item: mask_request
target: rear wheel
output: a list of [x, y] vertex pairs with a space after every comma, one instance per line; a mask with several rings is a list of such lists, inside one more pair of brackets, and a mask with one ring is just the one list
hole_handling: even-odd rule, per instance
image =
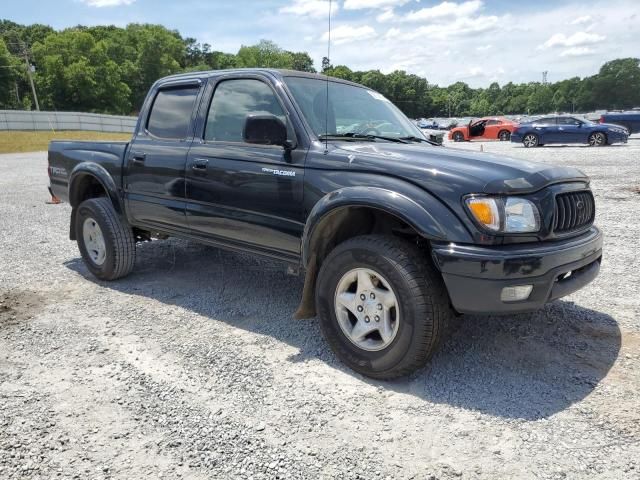
[[348, 240], [334, 249], [324, 261], [318, 276], [316, 303], [323, 335], [340, 360], [359, 373], [376, 379], [390, 379], [405, 375], [425, 364], [435, 351], [447, 321], [452, 315], [446, 290], [438, 273], [429, 263], [425, 253], [410, 243], [392, 236], [366, 235]]
[[607, 141], [605, 134], [601, 132], [594, 132], [589, 136], [588, 141], [589, 145], [592, 146], [602, 146], [606, 145]]
[[464, 140], [464, 135], [460, 132], [454, 132], [453, 137], [454, 142], [463, 142]]
[[538, 136], [532, 133], [529, 133], [524, 136], [522, 141], [523, 145], [527, 148], [530, 148], [535, 147], [539, 145], [539, 140]]
[[104, 280], [113, 280], [126, 276], [133, 268], [135, 261], [135, 242], [132, 230], [116, 213], [110, 200], [102, 197], [87, 200], [81, 203], [77, 210], [75, 229], [79, 250], [88, 269], [98, 278]]
[[511, 133], [507, 130], [501, 130], [498, 135], [498, 139], [501, 141], [509, 141], [510, 139]]

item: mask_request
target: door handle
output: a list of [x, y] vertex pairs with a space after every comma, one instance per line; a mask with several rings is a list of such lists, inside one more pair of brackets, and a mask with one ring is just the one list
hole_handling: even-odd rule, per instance
[[194, 160], [191, 167], [193, 170], [200, 171], [206, 171], [208, 163], [208, 160], [204, 159], [200, 159], [198, 160]]
[[132, 154], [132, 162], [137, 163], [144, 163], [144, 162], [146, 158], [146, 154], [142, 153], [135, 152], [133, 153]]

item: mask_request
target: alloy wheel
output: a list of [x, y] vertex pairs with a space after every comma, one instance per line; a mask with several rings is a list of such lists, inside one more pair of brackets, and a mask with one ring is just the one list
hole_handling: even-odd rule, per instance
[[524, 146], [528, 148], [530, 147], [534, 147], [537, 145], [538, 141], [536, 136], [532, 134], [528, 134], [523, 138], [523, 142]]
[[85, 219], [83, 226], [83, 238], [86, 249], [92, 261], [98, 266], [104, 263], [106, 256], [106, 247], [103, 234], [101, 229], [97, 222], [91, 217]]
[[366, 268], [355, 268], [344, 274], [337, 285], [334, 303], [337, 320], [343, 333], [353, 344], [366, 351], [379, 351], [389, 346], [397, 335], [400, 319], [400, 312], [397, 298], [388, 281], [372, 269]]

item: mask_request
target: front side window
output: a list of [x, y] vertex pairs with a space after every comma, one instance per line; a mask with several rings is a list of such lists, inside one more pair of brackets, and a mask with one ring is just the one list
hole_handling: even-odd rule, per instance
[[205, 131], [205, 140], [212, 141], [244, 142], [243, 131], [247, 117], [257, 115], [273, 115], [277, 117], [285, 124], [287, 123], [286, 116], [273, 90], [262, 81], [253, 79], [223, 80], [216, 88], [209, 109]]
[[[301, 77], [285, 77], [285, 81], [311, 128], [317, 136], [327, 135], [343, 135], [352, 133], [381, 135], [398, 138], [411, 136], [422, 137], [420, 130], [396, 107], [387, 99], [377, 92], [361, 87], [322, 79]], [[327, 89], [330, 95], [327, 101]]]
[[573, 125], [573, 126], [581, 124], [582, 123], [578, 120], [572, 117], [558, 117], [557, 122], [558, 125]]
[[181, 140], [188, 136], [194, 104], [200, 87], [181, 87], [161, 90], [156, 95], [147, 123], [147, 131], [153, 135], [160, 138]]

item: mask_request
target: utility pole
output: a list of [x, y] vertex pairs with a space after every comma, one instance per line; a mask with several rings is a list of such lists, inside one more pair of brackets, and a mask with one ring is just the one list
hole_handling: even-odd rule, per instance
[[33, 95], [35, 103], [36, 109], [38, 112], [40, 109], [38, 100], [32, 75], [33, 71], [33, 68], [29, 61], [28, 54], [25, 46], [24, 51], [23, 50], [27, 69], [27, 72], [29, 79]]

